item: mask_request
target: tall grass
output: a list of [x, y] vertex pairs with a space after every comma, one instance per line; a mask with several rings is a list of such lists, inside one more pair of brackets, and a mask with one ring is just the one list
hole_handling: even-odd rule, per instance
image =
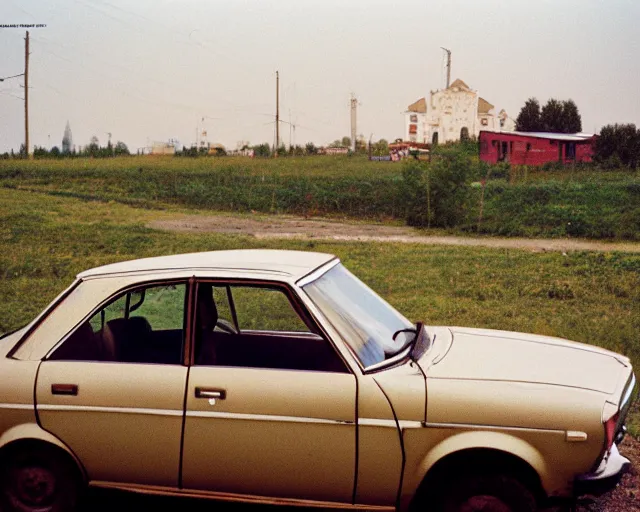
[[[591, 167], [537, 169], [500, 166], [491, 167], [488, 173], [468, 147], [444, 147], [435, 152], [433, 163], [408, 163], [419, 168], [417, 173], [402, 173], [406, 165], [387, 162], [371, 162], [361, 156], [326, 156], [268, 159], [233, 157], [217, 158], [129, 157], [105, 159], [41, 160], [0, 160], [0, 187], [38, 191], [90, 200], [113, 201], [150, 208], [171, 204], [192, 208], [241, 212], [290, 213], [308, 215], [326, 215], [373, 219], [405, 219], [416, 225], [447, 227], [451, 229], [509, 236], [564, 236], [640, 240], [640, 173], [601, 170]], [[472, 187], [471, 182], [484, 179], [487, 174], [490, 178], [484, 187]]]

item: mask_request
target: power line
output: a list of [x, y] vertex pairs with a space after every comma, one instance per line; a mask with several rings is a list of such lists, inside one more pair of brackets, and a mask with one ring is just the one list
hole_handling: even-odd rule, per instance
[[22, 101], [24, 101], [24, 98], [15, 94], [11, 93], [13, 92], [4, 91], [0, 90], [0, 94], [5, 94], [12, 97], [16, 98]]
[[[135, 100], [140, 101], [160, 107], [171, 107], [178, 110], [201, 113], [203, 107], [194, 105], [165, 100], [157, 100], [150, 98], [142, 92], [138, 90], [138, 94], [132, 94], [120, 88], [115, 87], [108, 82], [113, 78], [104, 73], [88, 67], [68, 58], [64, 57], [53, 51], [44, 47], [40, 49], [46, 53], [75, 66], [79, 66], [84, 70], [106, 79], [101, 84], [123, 95], [130, 97]], [[236, 106], [231, 108], [248, 110], [250, 107]], [[47, 84], [44, 84], [59, 94], [63, 94], [58, 90]]]
[[29, 12], [24, 9], [20, 6], [16, 4], [13, 0], [9, 0], [9, 1], [13, 6], [15, 8], [19, 10], [23, 13], [30, 17], [35, 19], [35, 17]]
[[[110, 62], [95, 57], [95, 55], [80, 49], [80, 51], [91, 58], [92, 60], [101, 62], [105, 65], [119, 69], [129, 76], [135, 72], [135, 69], [129, 68], [118, 63]], [[54, 45], [66, 51], [69, 47], [54, 41], [39, 37], [34, 39], [45, 45]], [[143, 81], [155, 83], [169, 89], [175, 89], [176, 86], [152, 77], [148, 78], [144, 77]], [[75, 65], [76, 62], [60, 55], [42, 46], [42, 50], [58, 58]], [[232, 105], [226, 108], [230, 110], [238, 110], [251, 111], [253, 106], [259, 106], [257, 105], [248, 105], [244, 106]], [[101, 72], [95, 71], [83, 64], [81, 68], [97, 74], [112, 81], [113, 77], [108, 76]], [[223, 102], [230, 105], [228, 100], [217, 99], [216, 102]], [[144, 94], [145, 98], [148, 99], [148, 94], [138, 91], [140, 94]], [[189, 109], [194, 109], [195, 107], [188, 106]], [[72, 48], [77, 51], [79, 49], [74, 47]], [[266, 104], [260, 104], [260, 106], [266, 106]], [[169, 101], [159, 100], [169, 103]], [[141, 78], [138, 74], [137, 78]]]
[[0, 81], [3, 81], [12, 78], [21, 77], [19, 76], [24, 76], [25, 73], [20, 73], [22, 74], [12, 75], [14, 76], [4, 77], [0, 78]]
[[[127, 10], [107, 2], [100, 2], [100, 7], [108, 6], [129, 16], [133, 15], [149, 23], [155, 24], [161, 27], [163, 35], [170, 31], [186, 39], [183, 41], [177, 41], [182, 44], [197, 46], [210, 52], [221, 58], [225, 58], [230, 61], [233, 61], [227, 55], [219, 51], [218, 45], [214, 46], [197, 41], [191, 40], [191, 37], [185, 33], [177, 30], [172, 27], [159, 22], [159, 21], [142, 15], [136, 12]], [[86, 0], [75, 0], [75, 1], [93, 9], [98, 12], [112, 19], [130, 27], [137, 33], [140, 31], [140, 27], [134, 25], [103, 10], [93, 3]]]

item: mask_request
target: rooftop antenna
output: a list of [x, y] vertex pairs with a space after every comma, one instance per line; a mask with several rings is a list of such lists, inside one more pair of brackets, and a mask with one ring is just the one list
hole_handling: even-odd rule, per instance
[[441, 47], [447, 54], [447, 62], [446, 67], [447, 65], [447, 71], [446, 88], [448, 89], [450, 85], [451, 64], [451, 50], [447, 49], [448, 48]]

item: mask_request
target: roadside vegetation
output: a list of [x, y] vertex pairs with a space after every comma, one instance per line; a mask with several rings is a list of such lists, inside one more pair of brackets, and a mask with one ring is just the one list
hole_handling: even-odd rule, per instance
[[[146, 223], [173, 213], [123, 205], [117, 202], [98, 202], [11, 189], [0, 189], [0, 332], [10, 331], [28, 322], [73, 280], [76, 273], [93, 266], [140, 257], [197, 251], [257, 247], [322, 251], [338, 255], [345, 264], [409, 318], [429, 323], [481, 327], [521, 331], [563, 337], [612, 349], [630, 356], [636, 368], [640, 368], [640, 254], [574, 252], [566, 253], [532, 253], [527, 251], [470, 247], [425, 246], [416, 244], [321, 242], [286, 240], [259, 240], [249, 237], [214, 234], [185, 234], [148, 229]], [[633, 432], [640, 436], [640, 414], [633, 412]]]
[[136, 156], [104, 159], [0, 160], [0, 187], [44, 192], [54, 195], [101, 201], [113, 201], [149, 208], [177, 205], [188, 208], [238, 212], [288, 213], [311, 216], [336, 216], [349, 218], [404, 221], [411, 225], [426, 228], [444, 228], [457, 232], [508, 236], [564, 237], [640, 240], [640, 172], [621, 166], [611, 168], [610, 164], [569, 167], [548, 166], [538, 169], [502, 165], [490, 166], [478, 161], [476, 143], [466, 143], [436, 148], [429, 163], [412, 159], [402, 163], [368, 161], [364, 156], [311, 156], [270, 159], [239, 157], [188, 158]]

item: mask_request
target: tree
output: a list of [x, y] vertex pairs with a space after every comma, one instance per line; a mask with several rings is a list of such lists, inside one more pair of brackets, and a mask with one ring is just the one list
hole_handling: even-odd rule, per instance
[[343, 136], [345, 137], [342, 137], [341, 142], [342, 147], [351, 147], [351, 138], [347, 136]]
[[99, 156], [100, 147], [99, 146], [99, 141], [96, 135], [92, 136], [90, 140], [90, 144], [86, 147], [86, 155], [94, 157]]
[[271, 149], [268, 143], [265, 143], [253, 146], [254, 154], [257, 157], [269, 157], [271, 154]]
[[516, 131], [530, 132], [543, 131], [555, 133], [577, 133], [582, 131], [581, 117], [577, 106], [573, 100], [559, 101], [555, 99], [550, 99], [540, 110], [540, 104], [536, 98], [529, 98], [525, 103], [518, 116], [516, 122]]
[[562, 102], [552, 98], [543, 106], [541, 113], [541, 123], [543, 131], [555, 133], [564, 133], [563, 123], [564, 121], [563, 106]]
[[389, 149], [388, 142], [384, 139], [380, 139], [380, 140], [373, 144], [372, 150], [374, 154], [380, 156], [389, 154]]
[[129, 155], [130, 153], [127, 146], [124, 142], [118, 140], [113, 151], [115, 155]]
[[582, 131], [581, 117], [577, 106], [573, 100], [570, 99], [562, 102], [562, 123], [563, 133], [578, 133]]
[[516, 130], [524, 132], [537, 132], [542, 130], [540, 105], [537, 99], [532, 97], [526, 101], [519, 114], [516, 121]]
[[615, 124], [613, 125], [608, 125], [602, 128], [594, 146], [594, 159], [599, 163], [608, 166], [615, 167], [622, 165], [636, 169], [640, 164], [640, 132], [634, 124]]
[[305, 146], [305, 153], [308, 155], [314, 155], [318, 152], [317, 148], [313, 142], [307, 142]]

